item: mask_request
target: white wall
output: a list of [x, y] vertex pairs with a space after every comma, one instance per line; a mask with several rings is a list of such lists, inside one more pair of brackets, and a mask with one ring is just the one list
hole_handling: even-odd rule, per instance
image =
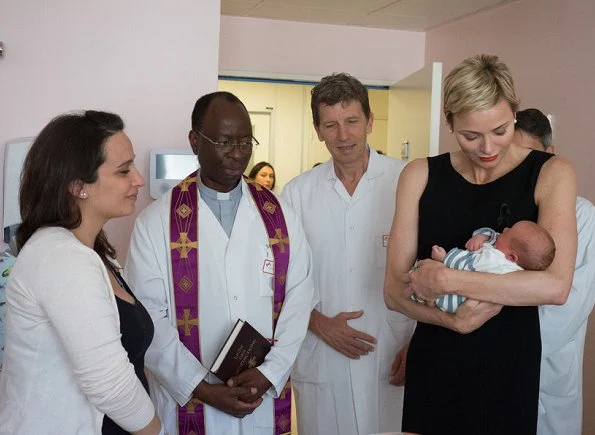
[[[122, 115], [135, 148], [139, 170], [148, 178], [149, 150], [156, 147], [186, 147], [192, 107], [199, 95], [216, 90], [218, 71], [260, 72], [263, 77], [301, 77], [314, 80], [335, 71], [347, 71], [369, 84], [391, 84], [424, 66], [425, 33], [227, 17], [220, 17], [220, 1], [179, 0], [175, 3], [107, 0], [100, 2], [65, 0], [3, 0], [0, 18], [1, 39], [5, 47], [5, 56], [0, 62], [0, 164], [3, 169], [4, 142], [17, 137], [34, 136], [54, 116], [65, 111], [90, 108], [114, 111]], [[135, 215], [110, 222], [105, 226], [122, 260], [125, 256]], [[147, 186], [138, 197], [137, 211], [151, 202]]]
[[393, 120], [390, 124], [388, 131], [388, 142], [389, 146], [387, 152], [389, 156], [401, 159], [402, 143], [407, 140], [410, 144], [408, 161], [429, 156], [430, 119], [431, 92], [423, 89], [397, 89], [389, 90], [389, 119]]
[[390, 85], [416, 71], [424, 66], [425, 33], [420, 32], [374, 29], [359, 27], [304, 23], [240, 17], [221, 16], [220, 54], [219, 67], [221, 72], [248, 72], [255, 76], [270, 78], [297, 78], [317, 81], [323, 76], [335, 72], [347, 71], [367, 84]]
[[[5, 56], [0, 62], [0, 161], [3, 169], [4, 142], [15, 137], [34, 136], [53, 116], [66, 111], [91, 108], [117, 112], [125, 119], [128, 133], [134, 143], [138, 168], [148, 178], [149, 150], [154, 147], [187, 146], [187, 136], [193, 104], [200, 95], [215, 90], [217, 85], [220, 1], [178, 0], [174, 2], [148, 2], [141, 0], [104, 0], [97, 2], [86, 0], [2, 0], [0, 19], [0, 39], [4, 42]], [[110, 239], [118, 251], [120, 260], [125, 256], [134, 216], [111, 221], [107, 227]], [[148, 185], [139, 196], [137, 211], [150, 203]]]
[[[428, 62], [441, 61], [444, 65], [443, 76], [465, 58], [480, 53], [497, 54], [509, 67], [513, 75], [517, 94], [521, 101], [521, 109], [533, 107], [554, 115], [554, 141], [557, 153], [570, 160], [576, 169], [579, 194], [595, 202], [595, 184], [593, 180], [592, 170], [595, 159], [595, 131], [592, 127], [595, 110], [595, 82], [593, 78], [595, 63], [593, 44], [595, 33], [593, 22], [595, 15], [595, 1], [567, 0], [563, 2], [556, 0], [518, 0], [462, 19], [427, 32], [427, 45], [426, 58]], [[442, 152], [456, 149], [456, 142], [444, 127], [440, 136], [440, 148]]]

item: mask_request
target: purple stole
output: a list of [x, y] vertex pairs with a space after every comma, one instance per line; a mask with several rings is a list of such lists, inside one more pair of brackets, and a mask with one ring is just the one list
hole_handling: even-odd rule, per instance
[[[180, 182], [172, 191], [170, 209], [170, 243], [172, 275], [175, 301], [176, 321], [180, 340], [200, 362], [199, 307], [198, 194], [197, 182], [198, 170]], [[245, 179], [268, 234], [274, 258], [274, 290], [272, 315], [273, 337], [276, 325], [285, 297], [285, 286], [290, 254], [288, 233], [286, 223], [279, 202], [273, 193], [257, 184], [253, 180]], [[204, 405], [201, 401], [193, 398], [184, 406], [178, 406], [178, 425], [179, 435], [206, 435]], [[288, 434], [291, 430], [291, 385], [289, 379], [279, 398], [274, 400], [274, 435]]]

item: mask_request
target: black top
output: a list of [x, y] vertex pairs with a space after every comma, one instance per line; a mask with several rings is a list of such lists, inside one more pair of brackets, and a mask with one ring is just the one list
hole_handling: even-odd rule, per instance
[[[117, 297], [116, 298], [120, 321], [121, 340], [124, 348], [127, 351], [129, 360], [133, 365], [137, 375], [148, 394], [149, 390], [148, 382], [144, 370], [144, 357], [147, 350], [152, 341], [154, 332], [154, 328], [152, 320], [144, 307], [134, 296], [132, 292], [120, 274], [116, 271], [115, 276], [119, 283], [135, 300], [134, 304], [129, 303]], [[121, 428], [106, 415], [103, 420], [102, 435], [130, 434]]]
[[[465, 434], [536, 434], [541, 345], [537, 307], [507, 307], [473, 333], [463, 335], [445, 328], [418, 322], [408, 353], [402, 430], [426, 435]], [[432, 245], [438, 244], [447, 251], [455, 247], [462, 247], [476, 229], [488, 226], [500, 232], [520, 220], [536, 221], [538, 212], [534, 197], [534, 190], [541, 167], [553, 155], [533, 150], [517, 167], [495, 181], [480, 185], [470, 183], [453, 169], [449, 154], [428, 158], [429, 175], [428, 183], [419, 201], [418, 259], [430, 258]]]

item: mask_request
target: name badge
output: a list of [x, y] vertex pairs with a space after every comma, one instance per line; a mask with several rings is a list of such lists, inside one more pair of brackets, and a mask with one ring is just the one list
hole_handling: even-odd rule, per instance
[[263, 265], [262, 271], [267, 274], [272, 275], [274, 275], [274, 260], [270, 259], [265, 259]]

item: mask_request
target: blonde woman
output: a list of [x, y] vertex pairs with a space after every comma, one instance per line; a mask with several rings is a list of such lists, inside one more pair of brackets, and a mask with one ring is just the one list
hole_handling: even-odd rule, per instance
[[[576, 183], [573, 167], [563, 158], [525, 148], [513, 143], [515, 116], [519, 103], [508, 67], [495, 56], [479, 55], [465, 60], [446, 76], [444, 84], [444, 111], [448, 125], [460, 147], [458, 151], [412, 162], [403, 170], [398, 184], [396, 208], [388, 249], [388, 265], [385, 283], [385, 301], [389, 307], [419, 321], [408, 350], [403, 421], [403, 431], [430, 434], [534, 434], [536, 430], [541, 347], [537, 304], [564, 304], [570, 290], [577, 244], [575, 215]], [[520, 220], [532, 220], [548, 230], [555, 242], [556, 254], [552, 265], [544, 271], [521, 271], [500, 275], [446, 269], [442, 263], [429, 259], [432, 245], [437, 244], [447, 249], [463, 244], [475, 228], [486, 226], [500, 231]], [[469, 298], [454, 314], [442, 312], [430, 302], [447, 293], [455, 293]], [[416, 258], [423, 259], [415, 270], [410, 272]]]

